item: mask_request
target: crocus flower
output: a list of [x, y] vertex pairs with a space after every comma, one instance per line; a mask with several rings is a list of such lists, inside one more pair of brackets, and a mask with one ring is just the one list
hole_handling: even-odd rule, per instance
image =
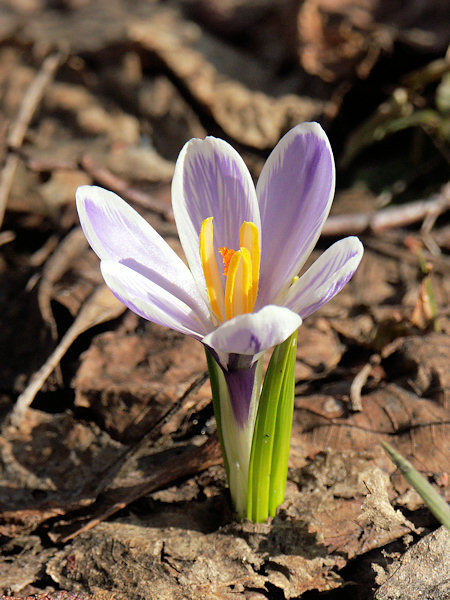
[[77, 191], [77, 206], [82, 227], [91, 246], [100, 258], [103, 277], [114, 295], [133, 311], [146, 319], [189, 335], [203, 343], [223, 372], [228, 389], [230, 405], [221, 409], [234, 423], [234, 430], [229, 441], [228, 464], [237, 466], [238, 480], [245, 480], [258, 395], [255, 385], [258, 360], [266, 350], [284, 341], [301, 325], [302, 321], [336, 295], [352, 276], [361, 260], [363, 249], [357, 237], [348, 237], [334, 244], [302, 275], [298, 275], [315, 245], [330, 209], [335, 187], [335, 171], [332, 151], [324, 131], [317, 123], [303, 123], [290, 130], [276, 146], [265, 164], [255, 189], [251, 176], [239, 154], [225, 141], [211, 137], [190, 140], [183, 148], [177, 161], [172, 184], [172, 205], [177, 228], [188, 266], [143, 218], [114, 193], [92, 186], [82, 186]]

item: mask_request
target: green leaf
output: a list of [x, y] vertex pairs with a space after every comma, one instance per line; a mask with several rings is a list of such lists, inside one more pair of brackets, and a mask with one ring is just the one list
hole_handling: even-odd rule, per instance
[[288, 357], [281, 390], [277, 413], [273, 449], [269, 496], [269, 512], [270, 516], [275, 516], [278, 506], [284, 502], [288, 465], [294, 407], [295, 385], [295, 372], [297, 341], [297, 334], [291, 340]]
[[277, 507], [284, 497], [292, 420], [293, 400], [295, 381], [295, 354], [297, 335], [297, 331], [284, 342], [274, 349], [266, 374], [262, 390], [257, 414], [250, 461], [247, 512], [247, 518], [255, 522], [264, 522], [270, 514], [275, 514]]
[[383, 447], [392, 460], [397, 466], [402, 474], [422, 498], [430, 510], [439, 521], [450, 530], [450, 506], [428, 482], [412, 465], [412, 464], [386, 442], [382, 442]]

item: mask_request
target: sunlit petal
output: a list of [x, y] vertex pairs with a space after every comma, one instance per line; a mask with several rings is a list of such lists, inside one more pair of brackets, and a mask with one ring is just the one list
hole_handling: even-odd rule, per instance
[[113, 261], [103, 260], [101, 264], [101, 271], [106, 283], [116, 297], [131, 310], [146, 319], [194, 337], [201, 340], [206, 332], [200, 317], [188, 306], [178, 298], [136, 271], [124, 265]]
[[317, 259], [309, 269], [292, 285], [282, 303], [292, 310], [300, 314], [303, 319], [307, 317], [334, 297], [352, 277], [358, 266], [363, 255], [363, 246], [357, 237], [349, 237], [335, 243]]
[[[259, 229], [260, 225], [259, 212], [254, 185], [245, 163], [236, 151], [225, 141], [208, 136], [205, 140], [192, 139], [184, 146], [177, 161], [172, 186], [172, 203], [179, 236], [191, 270], [205, 298], [206, 298], [206, 286], [199, 254], [199, 237], [202, 221], [213, 216], [214, 234], [214, 243], [219, 261], [218, 249], [222, 247], [239, 250], [239, 229], [244, 221], [252, 221]], [[225, 290], [225, 278], [221, 273], [223, 287]]]
[[116, 194], [95, 186], [81, 186], [76, 191], [77, 207], [82, 228], [92, 248], [101, 259], [120, 262], [139, 272], [192, 308], [206, 323], [209, 319], [209, 312], [205, 303], [200, 296], [197, 286], [189, 269], [158, 233], [130, 206]]
[[303, 321], [299, 315], [284, 307], [269, 305], [257, 312], [240, 315], [222, 324], [203, 339], [203, 343], [220, 353], [248, 355], [258, 358], [265, 350], [282, 342], [300, 326]]
[[334, 160], [327, 136], [317, 123], [304, 123], [295, 127], [282, 138], [269, 157], [263, 169], [257, 185], [257, 194], [260, 207], [262, 235], [262, 248], [259, 293], [256, 306], [260, 307], [265, 304], [278, 301], [280, 295], [299, 271], [316, 243], [329, 211], [334, 193], [335, 181]]

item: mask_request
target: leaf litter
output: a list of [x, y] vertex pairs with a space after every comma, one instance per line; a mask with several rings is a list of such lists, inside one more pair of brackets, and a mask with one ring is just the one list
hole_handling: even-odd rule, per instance
[[[354, 599], [412, 597], [417, 589], [435, 600], [447, 594], [441, 568], [449, 556], [445, 535], [379, 446], [388, 440], [448, 499], [449, 241], [444, 215], [448, 208], [448, 142], [445, 138], [448, 65], [441, 1], [412, 10], [367, 2], [342, 3], [308, 0], [302, 4], [267, 2], [72, 2], [50, 6], [38, 0], [34, 2], [2, 2], [0, 65], [1, 107], [8, 123], [0, 128], [2, 171], [1, 294], [3, 307], [0, 343], [9, 357], [0, 364], [0, 412], [2, 419], [0, 486], [0, 591], [7, 598], [75, 599], [126, 598], [299, 598], [307, 593], [337, 598], [350, 583]], [[112, 189], [133, 203], [179, 253], [171, 212], [169, 183], [178, 151], [188, 138], [210, 134], [225, 137], [240, 148], [254, 176], [259, 174], [265, 156], [287, 129], [305, 119], [319, 119], [330, 133], [339, 168], [337, 197], [323, 236], [331, 237], [360, 232], [366, 247], [364, 262], [348, 288], [301, 329], [296, 368], [296, 403], [287, 497], [277, 516], [267, 524], [234, 523], [229, 506], [213, 419], [203, 354], [198, 344], [127, 314], [102, 285], [95, 256], [88, 250], [78, 227], [73, 199], [76, 186], [92, 182]], [[384, 557], [394, 545], [397, 552], [388, 566]], [[417, 247], [429, 266], [424, 274]], [[430, 288], [437, 313], [430, 312]]]

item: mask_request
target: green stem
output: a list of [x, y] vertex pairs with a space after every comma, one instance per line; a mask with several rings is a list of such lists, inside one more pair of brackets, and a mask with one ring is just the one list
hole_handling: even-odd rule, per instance
[[211, 388], [212, 394], [213, 408], [221, 451], [228, 480], [229, 477], [229, 468], [225, 448], [222, 427], [220, 404], [220, 398], [225, 394], [226, 383], [221, 369], [209, 351], [205, 347], [205, 352], [209, 374]]
[[[231, 373], [225, 373], [210, 353], [206, 351], [207, 360], [211, 384], [214, 411], [221, 448], [233, 505], [239, 519], [245, 518], [246, 514], [251, 446], [260, 392], [262, 376], [262, 357], [252, 369], [251, 375], [247, 369], [236, 370]], [[232, 399], [230, 391], [234, 387], [226, 381], [232, 376], [234, 380], [244, 378], [249, 385], [244, 396]], [[233, 408], [233, 402], [247, 402], [248, 412], [244, 421], [239, 421]]]

